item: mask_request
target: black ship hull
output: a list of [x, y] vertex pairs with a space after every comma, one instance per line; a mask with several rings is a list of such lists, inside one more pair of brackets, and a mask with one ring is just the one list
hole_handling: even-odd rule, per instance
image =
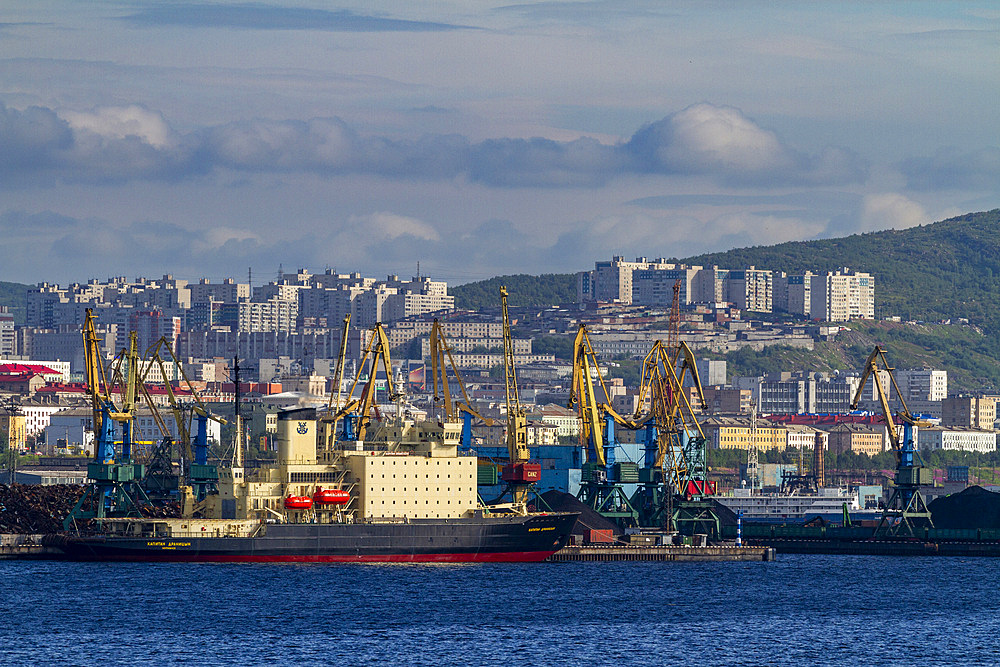
[[397, 523], [319, 524], [265, 524], [254, 537], [161, 537], [102, 535], [56, 535], [45, 538], [46, 545], [60, 549], [69, 559], [91, 561], [221, 562], [393, 562], [416, 563], [483, 562], [535, 562], [544, 560], [565, 545], [578, 515], [574, 513], [550, 513], [525, 516], [499, 516], [467, 519], [419, 520]]

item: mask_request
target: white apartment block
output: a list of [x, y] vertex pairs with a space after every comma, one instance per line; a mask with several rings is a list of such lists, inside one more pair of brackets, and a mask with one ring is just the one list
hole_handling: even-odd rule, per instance
[[997, 451], [997, 432], [990, 430], [983, 430], [967, 429], [956, 427], [924, 427], [919, 429], [916, 438], [917, 446], [921, 451], [944, 450], [954, 450], [986, 453]]
[[[490, 339], [503, 339], [503, 326], [501, 322], [476, 321], [460, 321], [446, 320], [439, 322], [449, 343], [454, 339], [466, 338], [483, 340]], [[433, 325], [432, 319], [423, 321], [397, 321], [386, 327], [391, 349], [406, 345], [415, 338], [430, 335]]]
[[896, 380], [905, 401], [941, 401], [948, 397], [948, 380], [947, 371], [943, 370], [919, 369], [904, 369], [894, 371]]
[[[487, 349], [491, 351], [502, 352], [504, 343], [502, 337], [489, 339], [479, 338], [459, 338], [455, 337], [447, 340], [448, 345], [453, 353], [471, 353], [475, 350]], [[530, 355], [532, 351], [532, 339], [513, 338], [512, 343], [514, 355]], [[421, 338], [421, 345], [422, 356], [427, 359], [430, 355], [430, 338]]]
[[847, 268], [821, 275], [808, 271], [795, 275], [774, 272], [752, 266], [736, 270], [678, 264], [661, 259], [650, 261], [641, 256], [631, 263], [616, 255], [611, 261], [596, 261], [594, 270], [577, 273], [577, 296], [580, 303], [596, 301], [643, 305], [669, 306], [672, 302], [674, 284], [680, 281], [679, 299], [681, 304], [729, 302], [738, 308], [756, 312], [784, 311], [827, 321], [846, 321], [853, 318], [874, 319], [874, 279], [870, 274], [853, 271]]
[[785, 427], [787, 431], [787, 442], [786, 447], [790, 449], [803, 449], [810, 450], [815, 449], [817, 433], [821, 439], [823, 451], [828, 449], [828, 434], [823, 431], [805, 425], [797, 424], [787, 424]]
[[[494, 353], [470, 353], [454, 352], [451, 357], [458, 368], [490, 368], [504, 365], [504, 356], [502, 352]], [[555, 356], [551, 354], [514, 354], [514, 366], [530, 364], [555, 364]]]
[[44, 431], [49, 425], [51, 416], [56, 413], [66, 408], [66, 406], [46, 404], [24, 403], [21, 406], [21, 412], [25, 419], [25, 431], [27, 435], [36, 435]]
[[826, 321], [846, 321], [857, 318], [864, 319], [874, 319], [874, 278], [868, 273], [852, 271], [846, 267], [838, 271], [811, 277], [811, 288], [810, 317]]

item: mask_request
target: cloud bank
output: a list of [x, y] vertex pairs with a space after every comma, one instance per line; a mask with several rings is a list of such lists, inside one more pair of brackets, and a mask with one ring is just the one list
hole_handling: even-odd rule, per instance
[[45, 179], [91, 183], [191, 178], [222, 170], [249, 173], [313, 173], [322, 175], [361, 174], [418, 181], [460, 179], [496, 188], [552, 188], [600, 186], [615, 178], [648, 174], [707, 177], [728, 186], [760, 186], [837, 185], [864, 181], [867, 174], [867, 163], [846, 149], [828, 148], [818, 155], [803, 155], [734, 108], [699, 103], [641, 128], [626, 141], [610, 145], [587, 137], [566, 141], [537, 138], [503, 138], [474, 142], [460, 135], [431, 135], [407, 140], [362, 135], [336, 117], [301, 120], [250, 120], [227, 123], [180, 135], [160, 114], [140, 106], [106, 107], [83, 112], [34, 107], [22, 111], [0, 106], [0, 169], [19, 170], [21, 178], [30, 178], [32, 169]]
[[348, 32], [421, 32], [452, 30], [466, 27], [444, 23], [404, 20], [365, 14], [360, 14], [347, 10], [332, 11], [319, 9], [284, 7], [253, 3], [231, 5], [215, 4], [181, 4], [152, 5], [122, 18], [132, 24], [149, 27], [176, 26], [207, 28], [227, 28], [261, 30], [306, 30]]

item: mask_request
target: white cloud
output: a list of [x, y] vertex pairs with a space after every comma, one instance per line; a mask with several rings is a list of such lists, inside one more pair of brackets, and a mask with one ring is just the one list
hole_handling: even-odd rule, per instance
[[705, 172], [714, 169], [761, 171], [788, 169], [794, 161], [774, 132], [763, 129], [745, 117], [736, 109], [699, 103], [676, 114], [671, 118], [671, 141], [660, 148], [660, 156], [664, 163], [699, 172]]
[[933, 222], [930, 216], [921, 205], [898, 193], [882, 193], [864, 196], [861, 215], [862, 230], [903, 229]]
[[345, 233], [357, 235], [359, 239], [368, 238], [392, 240], [405, 236], [427, 241], [439, 241], [440, 237], [437, 231], [427, 223], [416, 219], [388, 212], [378, 212], [367, 216], [354, 216], [349, 221], [350, 229]]
[[58, 113], [74, 131], [86, 131], [106, 138], [121, 139], [136, 137], [153, 147], [160, 149], [172, 146], [176, 141], [173, 131], [159, 112], [153, 112], [137, 104], [124, 107], [110, 107], [98, 108], [91, 112], [84, 112], [69, 110], [64, 110]]

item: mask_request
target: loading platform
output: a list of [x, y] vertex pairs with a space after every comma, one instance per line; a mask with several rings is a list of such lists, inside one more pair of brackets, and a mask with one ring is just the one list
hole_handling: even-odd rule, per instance
[[762, 546], [744, 546], [738, 547], [734, 545], [708, 546], [692, 546], [680, 545], [658, 546], [616, 545], [600, 545], [578, 546], [571, 545], [565, 547], [548, 558], [548, 562], [611, 561], [774, 561], [776, 552], [774, 548]]

